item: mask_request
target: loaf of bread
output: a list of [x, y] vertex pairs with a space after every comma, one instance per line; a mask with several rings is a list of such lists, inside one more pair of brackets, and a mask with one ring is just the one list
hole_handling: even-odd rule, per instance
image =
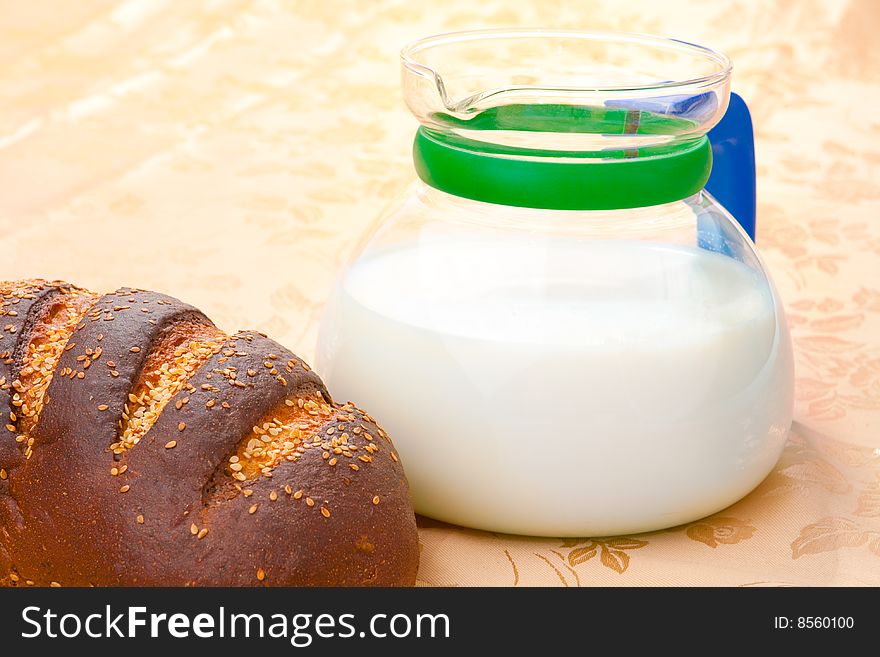
[[413, 585], [418, 562], [417, 532], [404, 472], [389, 437], [369, 415], [350, 404], [335, 404], [319, 377], [300, 359], [258, 331], [225, 335], [199, 310], [163, 294], [126, 288], [101, 296], [66, 283], [33, 280], [0, 283], [0, 405], [6, 420], [0, 439], [0, 585], [77, 586], [242, 586]]

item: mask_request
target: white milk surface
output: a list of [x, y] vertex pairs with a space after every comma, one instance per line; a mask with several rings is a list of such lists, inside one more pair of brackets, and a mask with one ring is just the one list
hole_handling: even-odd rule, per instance
[[328, 309], [319, 345], [318, 367], [336, 401], [354, 400], [379, 420], [393, 438], [407, 472], [417, 512], [442, 520], [499, 532], [559, 536], [594, 536], [645, 531], [679, 524], [716, 512], [750, 492], [768, 473], [778, 457], [791, 421], [790, 347], [786, 331], [779, 329], [773, 293], [763, 276], [733, 258], [699, 249], [639, 242], [579, 242], [533, 237], [466, 241], [425, 241], [365, 255], [346, 272]]

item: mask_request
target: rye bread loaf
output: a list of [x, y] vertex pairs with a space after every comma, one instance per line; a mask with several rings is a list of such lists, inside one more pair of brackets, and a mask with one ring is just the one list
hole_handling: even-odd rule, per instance
[[200, 311], [166, 295], [126, 288], [101, 296], [65, 283], [36, 280], [0, 284], [0, 407], [6, 419], [0, 438], [0, 585], [190, 586], [407, 585], [414, 583], [418, 561], [417, 533], [404, 472], [389, 437], [369, 415], [350, 404], [336, 404], [318, 376], [299, 358], [259, 332], [225, 335]]

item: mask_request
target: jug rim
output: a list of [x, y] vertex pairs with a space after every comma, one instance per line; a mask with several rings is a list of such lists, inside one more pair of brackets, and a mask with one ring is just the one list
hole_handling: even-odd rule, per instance
[[465, 198], [512, 206], [579, 210], [635, 207], [682, 199], [702, 189], [711, 171], [711, 147], [705, 134], [724, 116], [729, 98], [732, 63], [726, 54], [685, 41], [639, 33], [556, 29], [501, 29], [450, 32], [413, 41], [400, 51], [404, 100], [421, 124], [412, 148], [417, 175], [428, 185]]
[[400, 51], [401, 63], [407, 71], [435, 82], [442, 93], [445, 86], [440, 72], [423, 61], [419, 61], [419, 54], [431, 48], [473, 42], [482, 42], [500, 39], [564, 38], [643, 46], [650, 48], [688, 53], [698, 58], [714, 62], [717, 70], [705, 74], [676, 80], [662, 80], [642, 85], [545, 85], [512, 85], [510, 89], [517, 89], [582, 91], [592, 93], [634, 92], [660, 90], [666, 91], [687, 87], [716, 85], [730, 77], [733, 67], [730, 57], [720, 51], [684, 40], [638, 32], [567, 29], [527, 28], [491, 28], [446, 32], [418, 39], [407, 43]]

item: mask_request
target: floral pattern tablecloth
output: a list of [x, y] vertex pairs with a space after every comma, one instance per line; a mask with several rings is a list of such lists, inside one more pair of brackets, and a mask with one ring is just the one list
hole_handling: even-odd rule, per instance
[[218, 0], [210, 3], [134, 0], [70, 3], [1, 1], [0, 6], [0, 278], [58, 277], [104, 291], [126, 284], [166, 291], [199, 306], [227, 330], [249, 327], [267, 332], [311, 359], [317, 324], [336, 271], [375, 217], [414, 178], [409, 156], [414, 125], [399, 92], [397, 50], [408, 39], [448, 30], [493, 26], [552, 26], [653, 32], [708, 44], [728, 52], [735, 61], [734, 86], [751, 104], [758, 137], [758, 246], [785, 301], [797, 353], [797, 415], [789, 443], [775, 471], [746, 499], [713, 517], [668, 531], [614, 538], [536, 539], [483, 533], [420, 519], [422, 554], [419, 582], [428, 585], [691, 585], [880, 584], [880, 113], [880, 49], [876, 35], [880, 4], [872, 0], [746, 2], [535, 0], [531, 2], [293, 1]]

